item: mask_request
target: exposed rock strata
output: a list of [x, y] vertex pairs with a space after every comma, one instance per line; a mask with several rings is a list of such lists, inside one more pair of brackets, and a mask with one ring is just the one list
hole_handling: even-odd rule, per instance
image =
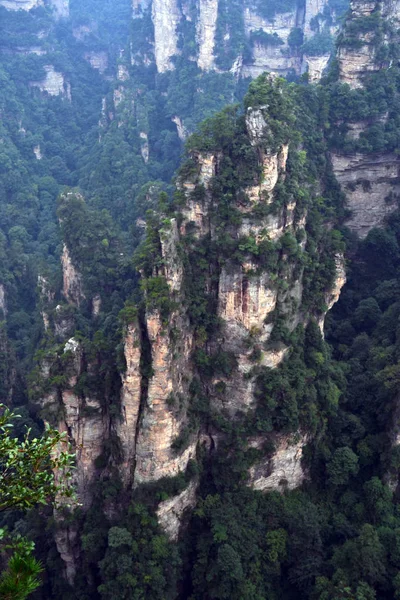
[[352, 213], [347, 225], [361, 237], [365, 237], [372, 228], [381, 224], [387, 216], [397, 207], [396, 200], [400, 194], [399, 171], [399, 160], [397, 155], [375, 155], [355, 154], [350, 156], [333, 154], [332, 161], [334, 172], [346, 195], [348, 206]]

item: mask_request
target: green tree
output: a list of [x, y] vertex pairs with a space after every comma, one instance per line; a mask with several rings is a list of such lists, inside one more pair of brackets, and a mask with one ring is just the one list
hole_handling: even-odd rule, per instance
[[[4, 406], [0, 404], [0, 513], [13, 509], [27, 510], [39, 504], [46, 504], [53, 500], [72, 497], [74, 493], [70, 482], [72, 475], [72, 465], [73, 459], [66, 436], [47, 426], [42, 438], [31, 437], [31, 429], [27, 430], [22, 440], [13, 435], [13, 420], [19, 417]], [[10, 536], [5, 529], [0, 529], [0, 550], [8, 556], [12, 553], [6, 569], [0, 576], [0, 597], [4, 600], [23, 600], [40, 585], [39, 575], [43, 568], [33, 555], [34, 544], [23, 538]], [[57, 470], [57, 481], [54, 474]]]
[[347, 483], [351, 475], [357, 475], [359, 468], [357, 455], [348, 447], [341, 447], [336, 450], [327, 466], [327, 470], [330, 482], [334, 485], [341, 485]]

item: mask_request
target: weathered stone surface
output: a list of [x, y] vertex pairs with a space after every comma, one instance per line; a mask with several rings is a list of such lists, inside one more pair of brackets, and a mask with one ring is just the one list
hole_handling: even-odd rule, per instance
[[345, 155], [332, 154], [332, 161], [334, 172], [346, 195], [348, 206], [352, 213], [347, 225], [361, 237], [365, 237], [372, 228], [381, 224], [384, 220], [397, 206], [395, 200], [400, 195], [399, 172], [399, 160], [396, 154], [368, 155], [363, 154]]
[[[249, 475], [249, 485], [254, 489], [262, 491], [268, 491], [275, 490], [282, 491], [295, 489], [301, 485], [306, 477], [301, 463], [303, 448], [307, 440], [304, 436], [295, 435], [297, 436], [277, 436], [275, 443], [275, 450], [272, 456], [261, 461], [250, 468]], [[263, 440], [255, 440], [252, 447], [261, 447]]]
[[79, 306], [84, 299], [82, 276], [75, 267], [72, 262], [69, 251], [66, 245], [64, 244], [62, 257], [61, 257], [63, 273], [63, 294], [67, 301], [78, 306]]
[[322, 14], [324, 9], [328, 4], [327, 0], [306, 0], [305, 5], [304, 28], [304, 34], [306, 37], [310, 37], [315, 33], [311, 27], [311, 22], [317, 15]]
[[160, 503], [157, 509], [157, 515], [160, 526], [172, 541], [176, 541], [178, 538], [184, 514], [194, 508], [196, 504], [196, 500], [197, 482], [194, 481], [189, 484], [189, 486], [178, 495], [171, 498]]
[[141, 400], [141, 391], [142, 380], [140, 371], [141, 349], [141, 339], [138, 322], [128, 326], [128, 328], [125, 336], [124, 351], [126, 362], [126, 371], [123, 377], [123, 383], [121, 397], [121, 418], [116, 427], [116, 432], [121, 443], [123, 455], [123, 461], [118, 467], [121, 479], [125, 486], [129, 486], [132, 483], [135, 463], [137, 431]]
[[[380, 67], [375, 63], [374, 54], [374, 32], [360, 32], [357, 34], [358, 44], [350, 47], [343, 45], [339, 47], [337, 58], [339, 66], [339, 78], [341, 82], [346, 83], [354, 89], [362, 87], [363, 83], [363, 79], [366, 74], [377, 71]], [[375, 0], [370, 1], [366, 0], [352, 0], [350, 3], [350, 13], [348, 17], [348, 23], [355, 19], [369, 17], [377, 8], [378, 4]]]
[[215, 38], [218, 13], [218, 0], [199, 0], [199, 16], [197, 24], [197, 40], [199, 47], [197, 64], [203, 71], [210, 71], [214, 66], [214, 54]]
[[50, 65], [43, 66], [46, 73], [45, 78], [41, 81], [36, 82], [34, 81], [29, 83], [33, 87], [38, 87], [42, 92], [46, 92], [51, 96], [63, 96], [69, 100], [71, 100], [71, 92], [70, 85], [65, 79], [63, 74], [55, 70], [54, 66]]
[[141, 420], [137, 445], [135, 479], [135, 484], [152, 481], [169, 476], [173, 476], [185, 470], [189, 460], [194, 457], [197, 443], [197, 439], [188, 445], [183, 452], [177, 453], [171, 447], [172, 443], [179, 434], [184, 423], [184, 418], [172, 410], [169, 402], [172, 395], [176, 396], [186, 390], [184, 378], [188, 371], [187, 363], [190, 353], [191, 335], [185, 335], [185, 331], [181, 328], [181, 365], [174, 357], [174, 349], [169, 338], [169, 332], [163, 325], [159, 313], [154, 313], [147, 317], [147, 327], [152, 353], [152, 369], [154, 373], [149, 382], [148, 393]]
[[33, 148], [33, 150], [34, 154], [37, 160], [42, 160], [43, 156], [42, 157], [41, 147], [42, 146], [38, 145]]
[[304, 56], [303, 63], [306, 67], [306, 71], [308, 72], [309, 80], [310, 83], [317, 83], [322, 77], [328, 65], [330, 59], [330, 55], [325, 55], [323, 56], [314, 57], [310, 56]]
[[181, 18], [181, 14], [177, 0], [153, 0], [152, 5], [152, 16], [154, 27], [155, 48], [154, 46], [156, 64], [158, 72], [162, 73], [172, 69], [173, 65], [171, 58], [178, 53], [177, 40], [178, 42], [177, 28]]
[[[328, 311], [337, 303], [340, 297], [341, 290], [346, 283], [347, 277], [346, 278], [345, 260], [343, 254], [337, 254], [335, 257], [336, 270], [336, 274], [335, 279], [331, 288], [327, 293], [325, 297], [325, 301]], [[320, 325], [321, 330], [323, 333], [323, 330], [326, 314], [321, 318]]]
[[[195, 234], [200, 237], [204, 236], [210, 232], [210, 217], [209, 212], [211, 199], [211, 195], [209, 189], [211, 181], [216, 171], [217, 158], [212, 154], [201, 155], [199, 154], [194, 157], [198, 166], [198, 172], [196, 182], [186, 181], [180, 183], [186, 194], [187, 201], [183, 209], [184, 221], [181, 228], [181, 233], [185, 233], [188, 223], [192, 223], [195, 227]], [[204, 198], [200, 200], [192, 195], [196, 188], [196, 184], [200, 184], [204, 187], [205, 193]]]
[[59, 553], [64, 565], [64, 575], [67, 582], [72, 586], [74, 582], [77, 571], [78, 563], [80, 555], [80, 545], [78, 535], [78, 528], [77, 524], [73, 525], [64, 523], [62, 515], [55, 512], [55, 518], [57, 523], [57, 527], [54, 534], [54, 539]]

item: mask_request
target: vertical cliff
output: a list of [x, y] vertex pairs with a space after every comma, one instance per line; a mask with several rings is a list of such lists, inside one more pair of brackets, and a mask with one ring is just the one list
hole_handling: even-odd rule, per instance
[[[339, 117], [334, 125], [345, 132], [339, 143], [341, 150], [332, 152], [332, 163], [335, 174], [345, 193], [351, 214], [347, 225], [361, 237], [365, 237], [372, 228], [383, 223], [385, 219], [396, 207], [395, 199], [399, 193], [399, 163], [395, 148], [391, 142], [389, 132], [393, 129], [395, 117], [388, 109], [386, 102], [373, 97], [375, 90], [383, 85], [389, 85], [392, 75], [391, 69], [397, 59], [391, 52], [397, 43], [400, 9], [397, 3], [386, 1], [381, 3], [353, 0], [342, 32], [339, 37], [338, 56], [339, 82], [348, 85], [354, 91], [344, 92], [355, 99], [355, 109], [351, 115], [345, 115], [345, 125]], [[358, 109], [360, 101], [365, 104], [362, 110]]]
[[173, 68], [172, 57], [176, 55], [178, 50], [177, 46], [178, 38], [177, 28], [181, 18], [181, 14], [177, 0], [153, 0], [152, 5], [152, 16], [154, 27], [154, 45], [155, 61], [159, 72], [162, 73]]
[[[179, 55], [178, 40], [180, 33], [189, 31], [188, 26], [195, 20], [196, 61], [202, 71], [218, 70], [229, 70], [244, 77], [255, 77], [266, 71], [272, 71], [284, 74], [292, 71], [298, 74], [308, 70], [313, 81], [318, 80], [327, 65], [333, 45], [329, 41], [337, 30], [339, 17], [330, 6], [328, 0], [307, 0], [304, 6], [302, 2], [294, 2], [293, 7], [284, 12], [276, 5], [270, 2], [264, 7], [246, 0], [230, 6], [221, 0], [200, 0], [194, 11], [187, 6], [181, 11], [176, 3], [167, 3], [154, 0], [151, 6], [152, 18], [154, 29], [154, 45], [155, 61], [159, 72], [165, 72], [173, 68], [172, 57]], [[140, 17], [146, 7], [133, 4], [134, 17]], [[228, 62], [221, 58], [224, 53], [229, 56]], [[232, 55], [232, 49], [237, 47], [237, 55]], [[316, 35], [319, 41], [311, 42]]]

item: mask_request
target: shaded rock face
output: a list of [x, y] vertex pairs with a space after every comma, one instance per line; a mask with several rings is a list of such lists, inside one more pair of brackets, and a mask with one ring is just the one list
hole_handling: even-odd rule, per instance
[[158, 521], [161, 527], [171, 540], [177, 541], [184, 514], [188, 512], [196, 506], [197, 498], [196, 494], [197, 490], [197, 486], [196, 482], [192, 482], [183, 492], [176, 496], [160, 503], [157, 512]]
[[123, 378], [123, 382], [121, 398], [121, 417], [120, 421], [116, 426], [116, 432], [121, 443], [123, 458], [122, 462], [119, 466], [119, 471], [123, 482], [125, 486], [129, 486], [133, 481], [136, 452], [136, 441], [142, 389], [142, 378], [140, 370], [141, 346], [141, 336], [138, 322], [129, 326], [125, 336], [124, 351], [127, 368]]
[[4, 318], [6, 316], [7, 312], [7, 308], [6, 297], [5, 288], [3, 284], [0, 284], [0, 318]]
[[347, 197], [348, 206], [352, 213], [347, 225], [362, 238], [366, 236], [371, 229], [381, 224], [384, 220], [397, 206], [396, 200], [400, 194], [399, 171], [399, 161], [398, 156], [393, 154], [374, 155], [356, 154], [354, 155], [332, 155], [332, 162], [335, 175]]
[[330, 59], [330, 55], [326, 55], [322, 56], [315, 57], [309, 56], [304, 56], [303, 68], [308, 74], [310, 83], [317, 83], [322, 77], [328, 66]]
[[[347, 281], [345, 260], [343, 254], [337, 254], [335, 257], [336, 270], [336, 274], [334, 283], [332, 287], [328, 292], [325, 297], [325, 301], [328, 311], [337, 303], [340, 297], [341, 291]], [[325, 316], [323, 316], [320, 321], [320, 326], [322, 333], [324, 328]]]
[[93, 52], [88, 52], [84, 54], [84, 58], [90, 63], [93, 68], [97, 70], [102, 74], [107, 70], [108, 66], [108, 56], [106, 52], [97, 52], [91, 51]]
[[187, 401], [192, 370], [191, 359], [193, 337], [183, 302], [183, 266], [177, 251], [179, 237], [176, 220], [172, 220], [166, 230], [160, 232], [161, 251], [164, 265], [162, 273], [167, 282], [176, 307], [170, 315], [167, 324], [158, 311], [148, 310], [146, 315], [145, 324], [153, 374], [148, 383], [147, 393], [143, 399], [142, 412], [137, 439], [135, 484], [148, 482], [169, 476], [173, 476], [185, 470], [189, 460], [195, 456], [198, 436], [192, 435], [184, 449], [180, 452], [172, 448], [173, 443], [187, 423]]
[[[89, 507], [92, 499], [90, 487], [99, 471], [96, 467], [96, 460], [102, 453], [104, 441], [108, 427], [104, 412], [98, 400], [77, 394], [74, 389], [82, 372], [83, 351], [78, 341], [71, 337], [65, 344], [64, 349], [65, 361], [65, 374], [68, 380], [65, 388], [60, 393], [60, 398], [56, 392], [52, 392], [48, 397], [43, 400], [42, 406], [50, 411], [55, 410], [58, 420], [57, 429], [61, 432], [66, 432], [73, 446], [76, 456], [75, 483], [78, 499], [85, 509]], [[56, 408], [61, 405], [62, 411]]]

